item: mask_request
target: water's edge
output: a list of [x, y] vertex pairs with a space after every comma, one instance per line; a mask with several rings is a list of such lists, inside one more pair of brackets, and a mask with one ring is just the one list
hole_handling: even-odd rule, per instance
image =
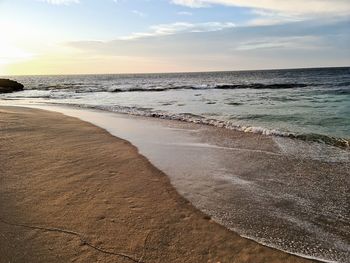
[[[63, 105], [65, 106], [60, 105], [58, 106], [56, 105], [53, 107], [49, 105], [17, 105], [15, 106], [34, 108], [44, 110], [52, 111], [60, 113], [70, 117], [74, 117], [79, 119], [82, 121], [90, 123], [101, 128], [105, 130], [113, 136], [118, 137], [112, 133], [105, 127], [97, 124], [91, 120], [89, 120], [89, 109], [85, 109], [80, 107], [75, 107], [71, 105]], [[302, 257], [308, 259], [314, 260], [331, 263], [337, 263], [337, 261], [332, 261], [326, 260], [322, 258], [313, 257], [305, 254], [299, 253], [294, 253], [280, 248], [267, 243], [265, 243], [260, 240], [255, 239], [245, 235], [241, 235], [241, 233], [237, 232], [233, 229], [227, 228], [232, 231], [233, 231], [243, 237], [256, 242], [265, 246], [272, 248], [294, 255]], [[83, 113], [84, 113], [84, 118], [80, 117], [75, 114], [72, 114], [67, 111], [67, 108], [77, 109]], [[101, 109], [92, 109], [95, 111], [99, 111], [103, 113], [104, 111]], [[138, 149], [138, 148], [133, 141], [128, 141], [133, 145]], [[218, 220], [212, 219], [221, 225], [223, 224]], [[113, 112], [117, 115], [120, 114], [125, 115], [127, 114]], [[144, 116], [139, 117], [147, 120], [148, 118]], [[159, 169], [154, 163], [151, 163], [155, 166]], [[145, 156], [145, 158], [150, 159]], [[177, 190], [175, 186], [173, 187]], [[268, 135], [270, 134], [265, 134]]]
[[117, 113], [120, 114], [132, 115], [141, 117], [162, 119], [179, 121], [204, 125], [213, 126], [219, 128], [223, 128], [240, 132], [260, 134], [268, 136], [285, 137], [310, 142], [320, 143], [348, 150], [350, 147], [350, 139], [335, 137], [315, 133], [309, 134], [302, 134], [282, 131], [277, 129], [270, 129], [257, 126], [240, 125], [230, 121], [226, 121], [213, 118], [208, 118], [190, 113], [182, 114], [173, 114], [161, 111], [148, 110], [143, 108], [139, 108], [122, 106], [115, 106], [111, 107], [107, 106], [95, 106], [83, 104], [59, 103], [48, 103], [54, 105], [72, 107], [86, 109], [92, 109]]

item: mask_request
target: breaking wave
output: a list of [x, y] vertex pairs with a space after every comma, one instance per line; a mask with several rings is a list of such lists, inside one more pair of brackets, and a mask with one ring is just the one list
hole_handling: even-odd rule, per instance
[[127, 84], [120, 85], [111, 83], [107, 85], [100, 83], [89, 83], [88, 85], [84, 83], [60, 83], [58, 84], [50, 85], [40, 84], [33, 87], [27, 87], [24, 89], [31, 90], [62, 90], [71, 91], [79, 93], [92, 92], [159, 92], [171, 90], [211, 90], [209, 89], [218, 90], [248, 89], [284, 89], [301, 88], [309, 86], [308, 84], [298, 83], [281, 83], [267, 84], [259, 83], [237, 84], [222, 84], [212, 85], [208, 84], [202, 85], [177, 85], [171, 84], [158, 86], [142, 83], [142, 85], [132, 84], [129, 85]]
[[117, 88], [108, 90], [111, 92], [158, 92], [170, 90], [182, 90], [186, 89], [193, 90], [197, 90], [216, 89], [221, 90], [244, 89], [285, 89], [298, 88], [307, 87], [307, 84], [300, 84], [296, 83], [292, 84], [291, 83], [271, 84], [251, 83], [253, 84], [225, 84], [210, 86], [206, 85], [192, 86], [181, 86], [159, 87], [150, 87], [142, 88], [138, 87], [122, 88]]
[[186, 122], [212, 126], [220, 128], [224, 128], [244, 132], [248, 132], [270, 136], [286, 137], [311, 142], [316, 142], [347, 149], [350, 147], [350, 140], [345, 138], [340, 138], [319, 134], [300, 134], [273, 129], [267, 129], [267, 128], [244, 125], [240, 125], [230, 121], [209, 118], [191, 113], [181, 113], [175, 114], [162, 111], [154, 110], [150, 108], [119, 106], [90, 105], [83, 104], [68, 104], [71, 106], [86, 108], [90, 108], [138, 116], [158, 118], [162, 119], [182, 121]]

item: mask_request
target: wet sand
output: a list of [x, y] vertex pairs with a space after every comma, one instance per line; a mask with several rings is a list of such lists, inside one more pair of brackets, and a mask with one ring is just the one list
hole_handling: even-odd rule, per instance
[[311, 262], [274, 249], [268, 248], [241, 237], [214, 222], [210, 218], [199, 211], [177, 193], [171, 185], [167, 176], [157, 169], [128, 142], [114, 137], [105, 131], [95, 126], [61, 114], [26, 108], [0, 107], [0, 116], [0, 262], [134, 262], [214, 262]]

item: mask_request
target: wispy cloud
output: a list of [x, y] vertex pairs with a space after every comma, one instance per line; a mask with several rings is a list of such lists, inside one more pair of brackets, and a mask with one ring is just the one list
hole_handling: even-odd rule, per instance
[[141, 17], [145, 17], [147, 15], [145, 13], [138, 10], [132, 10], [132, 13], [136, 15]]
[[273, 50], [280, 49], [290, 49], [294, 50], [303, 49], [309, 49], [314, 51], [315, 49], [326, 48], [326, 46], [322, 44], [324, 40], [319, 36], [292, 36], [290, 37], [278, 37], [262, 38], [256, 41], [250, 41], [242, 42], [234, 49], [240, 51], [262, 50], [275, 49]]
[[[339, 56], [344, 59], [349, 56], [349, 47], [342, 45], [349, 40], [348, 33], [349, 20], [340, 23], [327, 25], [325, 24], [311, 24], [308, 22], [294, 22], [292, 27], [291, 24], [281, 25], [274, 25], [262, 27], [237, 27], [220, 30], [206, 31], [195, 34], [191, 33], [185, 34], [172, 34], [178, 30], [180, 26], [173, 26], [161, 27], [158, 32], [157, 36], [142, 38], [117, 40], [105, 42], [101, 41], [90, 41], [72, 42], [68, 44], [71, 47], [78, 48], [79, 50], [92, 51], [108, 55], [121, 56], [142, 56], [157, 57], [164, 56], [168, 57], [179, 56], [219, 56], [230, 58], [240, 57], [244, 53], [248, 60], [254, 53], [254, 57], [265, 58], [269, 61], [270, 56], [284, 58], [282, 54], [288, 54], [288, 57], [298, 61], [302, 64], [305, 59], [312, 59], [320, 57], [328, 57], [323, 61], [334, 60]], [[281, 51], [270, 54], [277, 49]]]
[[221, 5], [232, 6], [237, 6], [272, 11], [286, 14], [299, 15], [343, 15], [350, 14], [350, 4], [348, 0], [299, 0], [288, 1], [280, 0], [172, 0], [172, 3], [193, 8], [197, 8], [206, 7], [217, 4]]
[[126, 40], [135, 39], [147, 37], [158, 36], [170, 35], [179, 33], [194, 32], [207, 32], [218, 31], [229, 28], [235, 27], [235, 24], [231, 22], [212, 22], [198, 23], [178, 22], [167, 24], [162, 24], [151, 26], [149, 32], [135, 33], [125, 37], [119, 39]]
[[38, 1], [45, 2], [50, 4], [59, 5], [67, 5], [75, 3], [80, 3], [80, 0], [40, 0]]
[[199, 8], [206, 7], [210, 6], [210, 1], [194, 0], [172, 0], [173, 3], [176, 4], [185, 6], [193, 8]]
[[247, 22], [246, 21], [246, 25], [251, 26], [262, 26], [278, 24], [291, 22], [295, 22], [304, 20], [304, 18], [297, 16], [291, 15], [289, 14], [272, 11], [268, 11], [259, 9], [254, 9], [251, 11], [255, 17]]
[[[329, 23], [329, 21], [317, 22], [304, 21], [266, 26], [235, 27], [219, 30], [194, 33], [189, 32], [195, 26], [169, 26], [158, 28], [158, 35], [151, 37], [142, 37], [131, 39], [117, 39], [110, 41], [77, 41], [65, 43], [64, 46], [69, 52], [60, 53], [54, 57], [47, 56], [44, 60], [40, 58], [36, 60], [41, 67], [39, 72], [47, 74], [56, 73], [50, 69], [61, 68], [66, 73], [102, 73], [125, 72], [151, 72], [192, 71], [250, 69], [327, 66], [349, 66], [350, 48], [347, 44], [350, 40], [350, 20], [341, 22]], [[28, 67], [23, 64], [28, 73], [36, 69], [32, 66]], [[175, 34], [182, 28], [186, 33]]]
[[181, 12], [177, 12], [176, 14], [186, 16], [190, 16], [194, 15], [190, 12], [186, 11], [179, 11]]

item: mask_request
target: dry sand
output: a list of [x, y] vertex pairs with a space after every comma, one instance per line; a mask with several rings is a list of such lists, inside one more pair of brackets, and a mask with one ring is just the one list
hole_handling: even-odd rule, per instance
[[[219, 225], [197, 210], [174, 190], [165, 174], [157, 169], [128, 142], [114, 137], [105, 131], [88, 123], [56, 113], [24, 108], [0, 107], [0, 262], [134, 262], [123, 255], [108, 254], [109, 252], [130, 255], [137, 262], [247, 262], [255, 263], [264, 262], [311, 262], [264, 246], [241, 237]], [[66, 230], [74, 232], [61, 232]]]

